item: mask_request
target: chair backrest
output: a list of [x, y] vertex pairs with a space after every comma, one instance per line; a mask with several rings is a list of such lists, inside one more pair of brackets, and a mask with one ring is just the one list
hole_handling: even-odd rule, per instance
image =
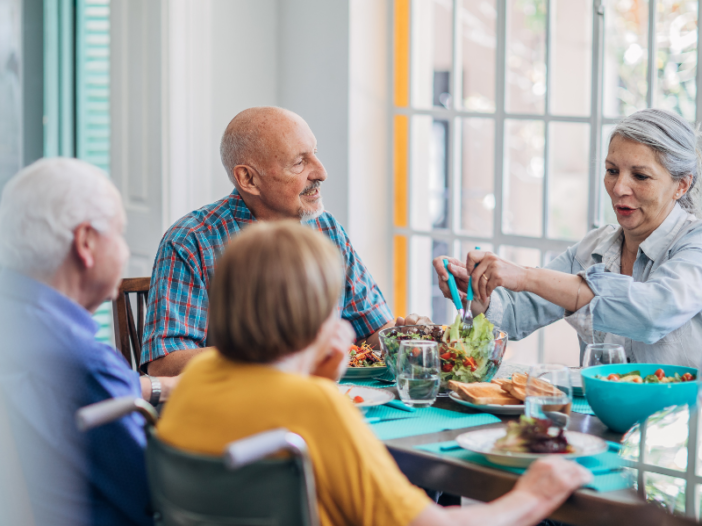
[[[150, 284], [150, 276], [140, 278], [131, 278], [123, 279], [120, 285], [117, 298], [112, 302], [115, 337], [115, 345], [133, 369], [138, 370], [141, 353], [146, 311], [146, 305]], [[130, 295], [136, 295], [137, 316], [135, 321]]]
[[[307, 457], [295, 455], [287, 457], [267, 458], [233, 469], [227, 466], [223, 457], [190, 454], [166, 445], [150, 429], [146, 454], [147, 466], [156, 526], [221, 526], [225, 525], [250, 526], [317, 526], [315, 494], [308, 500], [310, 488], [314, 492], [313, 482], [305, 478]], [[314, 507], [310, 514], [310, 501]]]

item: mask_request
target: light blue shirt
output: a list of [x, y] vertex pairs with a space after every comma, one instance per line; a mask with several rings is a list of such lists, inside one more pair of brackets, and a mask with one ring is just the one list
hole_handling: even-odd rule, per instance
[[[144, 454], [146, 442], [142, 416], [134, 414], [84, 433], [78, 430], [75, 419], [76, 410], [87, 405], [120, 396], [141, 396], [139, 377], [113, 348], [96, 340], [97, 325], [87, 310], [51, 287], [9, 269], [0, 269], [0, 413], [0, 488], [18, 484], [16, 480], [7, 481], [2, 459], [11, 454], [19, 461], [36, 526], [153, 526]], [[4, 515], [8, 510], [0, 508], [0, 525], [9, 524]]]
[[631, 276], [621, 274], [621, 253], [624, 232], [620, 226], [610, 225], [591, 231], [578, 243], [553, 260], [546, 268], [582, 276], [596, 297], [574, 314], [529, 292], [516, 293], [499, 287], [493, 292], [486, 316], [514, 340], [522, 339], [538, 329], [563, 318], [576, 329], [581, 349], [581, 358], [587, 343], [622, 343], [630, 362], [660, 363], [699, 367], [702, 357], [702, 222], [676, 204], [666, 219], [639, 247]]

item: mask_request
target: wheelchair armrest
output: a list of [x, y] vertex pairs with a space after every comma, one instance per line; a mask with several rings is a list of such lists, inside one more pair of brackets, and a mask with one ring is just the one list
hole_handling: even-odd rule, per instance
[[281, 451], [288, 451], [298, 456], [307, 457], [307, 446], [303, 438], [283, 428], [279, 428], [254, 435], [231, 443], [226, 447], [224, 455], [225, 465], [230, 469], [237, 469], [260, 460]]
[[76, 413], [76, 423], [80, 431], [86, 431], [114, 421], [119, 419], [126, 415], [136, 411], [144, 416], [148, 424], [155, 425], [158, 415], [152, 405], [140, 398], [132, 397], [120, 397], [99, 402], [79, 409]]

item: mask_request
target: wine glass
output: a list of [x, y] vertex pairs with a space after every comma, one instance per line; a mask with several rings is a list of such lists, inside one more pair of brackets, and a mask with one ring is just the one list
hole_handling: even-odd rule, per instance
[[552, 425], [561, 428], [567, 427], [572, 405], [572, 389], [570, 372], [568, 367], [555, 364], [542, 364], [533, 366], [529, 370], [526, 386], [525, 415], [532, 418], [551, 420]]
[[619, 344], [607, 343], [596, 343], [587, 345], [584, 353], [582, 365], [585, 368], [598, 365], [627, 363], [626, 355], [623, 346]]
[[414, 407], [429, 407], [435, 402], [438, 392], [440, 383], [440, 365], [438, 343], [434, 341], [405, 340], [400, 343], [399, 351], [397, 357], [397, 386], [400, 398], [405, 404]]

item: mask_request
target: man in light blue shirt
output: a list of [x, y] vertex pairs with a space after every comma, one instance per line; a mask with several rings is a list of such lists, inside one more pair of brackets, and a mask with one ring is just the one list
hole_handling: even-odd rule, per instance
[[[19, 173], [6, 186], [0, 201], [0, 332], [2, 339], [0, 358], [0, 458], [13, 460], [14, 470], [0, 469], [0, 525], [33, 523], [38, 526], [127, 525], [152, 525], [143, 449], [145, 445], [142, 418], [135, 414], [83, 434], [76, 429], [75, 413], [80, 407], [118, 396], [143, 396], [154, 403], [166, 398], [177, 379], [162, 379], [163, 396], [157, 396], [159, 379], [140, 378], [111, 346], [96, 341], [97, 325], [91, 315], [106, 299], [114, 297], [129, 252], [122, 236], [125, 218], [118, 192], [101, 170], [75, 159], [40, 160]], [[7, 498], [20, 493], [23, 498]]]

